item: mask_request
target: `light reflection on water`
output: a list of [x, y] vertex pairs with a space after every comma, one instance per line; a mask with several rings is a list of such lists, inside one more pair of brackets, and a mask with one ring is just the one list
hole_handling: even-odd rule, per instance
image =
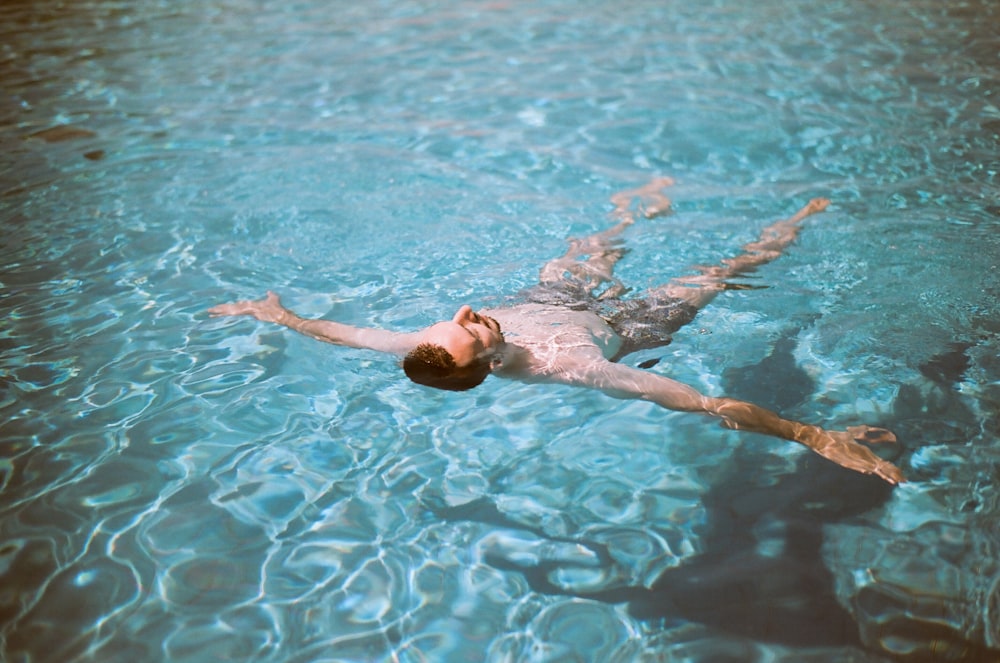
[[[12, 2], [1, 8], [0, 211], [4, 223], [0, 494], [0, 613], [4, 660], [662, 660], [885, 660], [889, 658], [990, 660], [1000, 644], [996, 476], [998, 467], [997, 214], [996, 8], [990, 2], [940, 3], [631, 3], [396, 4], [156, 3], [135, 7], [95, 0], [72, 5]], [[675, 214], [632, 227], [621, 278], [638, 289], [721, 256], [812, 195], [829, 195], [835, 207], [807, 227], [790, 253], [714, 303], [666, 349], [630, 359], [711, 393], [735, 395], [829, 427], [868, 421], [897, 431], [910, 484], [893, 490], [775, 440], [721, 430], [700, 419], [578, 391], [490, 382], [467, 395], [432, 393], [407, 384], [392, 360], [315, 343], [250, 321], [208, 320], [202, 311], [214, 302], [275, 289], [304, 314], [407, 330], [428, 323], [462, 303], [496, 305], [534, 280], [537, 266], [562, 250], [564, 238], [601, 227], [610, 193], [661, 173], [675, 176]]]

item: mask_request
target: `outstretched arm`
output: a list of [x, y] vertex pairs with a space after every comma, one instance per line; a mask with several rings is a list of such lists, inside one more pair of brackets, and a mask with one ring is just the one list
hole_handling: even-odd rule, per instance
[[217, 305], [207, 310], [212, 317], [247, 315], [262, 321], [282, 325], [309, 337], [332, 344], [398, 354], [406, 354], [415, 344], [414, 335], [371, 328], [360, 328], [331, 321], [314, 319], [304, 319], [282, 305], [277, 294], [269, 291], [264, 300], [249, 300]]
[[648, 400], [668, 409], [690, 412], [701, 412], [719, 417], [726, 427], [762, 433], [801, 443], [826, 458], [848, 469], [867, 474], [874, 474], [893, 484], [905, 481], [901, 471], [891, 463], [880, 458], [857, 441], [873, 442], [895, 442], [895, 436], [888, 430], [861, 425], [849, 428], [845, 431], [828, 431], [819, 427], [783, 419], [773, 412], [750, 403], [728, 398], [717, 398], [706, 396], [689, 386], [662, 376], [611, 362], [601, 362], [583, 370], [569, 371], [563, 376], [565, 381], [576, 385], [599, 389], [616, 398]]

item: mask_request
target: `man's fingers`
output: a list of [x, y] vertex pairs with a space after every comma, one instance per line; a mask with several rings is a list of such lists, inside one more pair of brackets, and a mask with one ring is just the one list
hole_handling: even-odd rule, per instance
[[884, 462], [879, 464], [875, 471], [878, 476], [884, 480], [894, 485], [907, 482], [906, 481], [905, 477], [899, 468], [892, 464], [887, 462]]
[[206, 310], [211, 317], [242, 315], [255, 315], [258, 308], [265, 304], [281, 306], [279, 296], [272, 291], [267, 291], [265, 298], [257, 301], [248, 300], [216, 305]]
[[222, 304], [211, 307], [207, 311], [211, 317], [231, 316], [249, 314], [252, 309], [252, 302], [236, 302], [232, 303]]
[[862, 425], [848, 428], [848, 432], [852, 438], [858, 441], [870, 444], [891, 443], [897, 442], [897, 438], [891, 431], [881, 428]]
[[228, 311], [230, 305], [224, 305], [217, 305], [212, 307], [207, 310], [208, 314], [212, 317], [217, 317], [221, 316], [230, 315]]

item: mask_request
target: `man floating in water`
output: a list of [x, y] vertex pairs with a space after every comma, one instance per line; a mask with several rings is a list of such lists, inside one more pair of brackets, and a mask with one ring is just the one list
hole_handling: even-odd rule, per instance
[[670, 202], [661, 191], [673, 182], [668, 178], [657, 178], [645, 186], [613, 195], [615, 226], [582, 239], [571, 240], [567, 253], [543, 266], [538, 284], [524, 293], [524, 303], [474, 312], [467, 304], [460, 307], [451, 320], [439, 322], [420, 331], [405, 333], [351, 326], [327, 320], [303, 319], [282, 305], [277, 295], [269, 291], [263, 300], [221, 304], [208, 310], [212, 316], [250, 315], [263, 322], [276, 323], [326, 343], [402, 355], [404, 372], [416, 383], [459, 392], [479, 385], [489, 374], [532, 383], [555, 383], [597, 389], [614, 398], [648, 400], [670, 410], [714, 414], [729, 428], [763, 433], [800, 443], [845, 468], [878, 476], [894, 485], [905, 480], [899, 469], [860, 443], [896, 442], [888, 430], [861, 425], [840, 432], [787, 420], [757, 405], [729, 398], [707, 396], [678, 381], [616, 362], [631, 352], [668, 345], [672, 333], [692, 320], [726, 285], [726, 280], [746, 273], [777, 258], [796, 237], [804, 219], [827, 208], [829, 200], [815, 198], [793, 216], [766, 227], [758, 240], [742, 247], [742, 252], [714, 266], [698, 266], [696, 275], [676, 278], [635, 298], [622, 299], [627, 289], [612, 275], [615, 264], [624, 254], [619, 234], [636, 220], [630, 205], [638, 198], [640, 211], [648, 218], [667, 212]]

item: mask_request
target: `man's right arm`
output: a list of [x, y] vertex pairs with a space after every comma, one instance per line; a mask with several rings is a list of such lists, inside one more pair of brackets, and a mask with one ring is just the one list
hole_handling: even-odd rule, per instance
[[277, 294], [269, 291], [263, 300], [248, 300], [218, 305], [207, 310], [211, 317], [249, 315], [261, 321], [279, 324], [317, 340], [337, 345], [374, 350], [402, 355], [412, 349], [416, 342], [413, 334], [400, 333], [372, 328], [361, 328], [326, 320], [302, 318], [282, 305]]

